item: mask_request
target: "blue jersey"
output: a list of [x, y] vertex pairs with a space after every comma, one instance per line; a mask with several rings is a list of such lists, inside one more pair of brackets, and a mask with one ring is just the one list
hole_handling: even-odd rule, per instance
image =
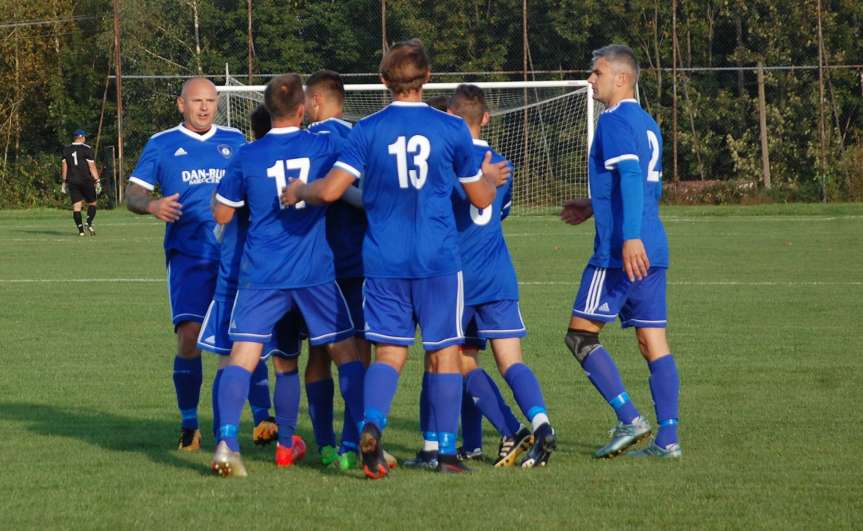
[[423, 103], [398, 101], [355, 124], [336, 166], [362, 179], [363, 201], [368, 221], [363, 247], [365, 277], [415, 279], [437, 277], [457, 273], [461, 268], [458, 247], [458, 238], [451, 202], [451, 195], [458, 179], [466, 183], [481, 179], [480, 165], [474, 157], [470, 132], [462, 119], [436, 110]]
[[662, 137], [658, 126], [649, 114], [643, 110], [635, 100], [628, 99], [602, 113], [599, 119], [589, 157], [589, 181], [596, 232], [594, 246], [594, 253], [589, 262], [593, 266], [607, 268], [622, 268], [623, 222], [623, 205], [621, 197], [620, 175], [616, 168], [617, 164], [624, 160], [638, 160], [642, 172], [644, 197], [641, 230], [641, 238], [652, 267], [669, 267], [667, 236], [659, 216], [659, 203], [661, 195], [662, 157]]
[[229, 166], [226, 176], [219, 185], [216, 197], [218, 201], [235, 208], [248, 206], [250, 221], [239, 272], [239, 289], [279, 289], [308, 287], [335, 280], [332, 254], [326, 242], [325, 227], [325, 207], [299, 203], [291, 207], [283, 207], [279, 200], [280, 191], [293, 179], [311, 182], [325, 175], [331, 167], [338, 153], [337, 146], [328, 135], [318, 135], [292, 127], [272, 128], [264, 137], [241, 148]]
[[218, 279], [215, 294], [215, 298], [221, 301], [233, 301], [238, 284], [240, 265], [249, 225], [249, 213], [247, 208], [243, 207], [236, 210], [233, 219], [223, 227], [221, 242], [221, 252]]
[[[367, 224], [365, 214], [362, 210], [342, 201], [337, 201], [329, 206], [326, 216], [326, 227], [327, 239], [334, 255], [336, 276], [340, 278], [354, 278], [363, 276], [362, 246]], [[336, 117], [309, 125], [308, 130], [320, 134], [329, 134], [341, 144], [345, 142], [353, 125]]]
[[177, 221], [167, 224], [164, 241], [165, 252], [176, 251], [194, 257], [219, 259], [219, 245], [213, 233], [215, 225], [211, 210], [212, 196], [232, 156], [245, 141], [243, 134], [236, 129], [215, 125], [206, 134], [197, 134], [181, 125], [153, 135], [147, 143], [129, 180], [152, 192], [158, 184], [162, 196], [167, 196], [179, 193], [179, 202], [182, 206], [182, 216]]
[[[503, 300], [518, 300], [518, 288], [515, 270], [503, 234], [501, 221], [508, 215], [511, 201], [512, 179], [498, 189], [494, 202], [484, 209], [478, 209], [470, 203], [462, 186], [457, 186], [452, 196], [452, 204], [460, 239], [459, 244], [464, 283], [464, 301], [466, 305], [474, 305]], [[479, 165], [487, 151], [492, 151], [492, 164], [506, 160], [489, 147], [485, 141], [474, 139], [474, 155]]]

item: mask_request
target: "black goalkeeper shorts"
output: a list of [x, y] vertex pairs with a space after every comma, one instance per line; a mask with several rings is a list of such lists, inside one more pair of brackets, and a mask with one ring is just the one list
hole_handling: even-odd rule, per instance
[[83, 200], [89, 203], [97, 201], [97, 196], [95, 188], [95, 182], [91, 180], [81, 181], [70, 181], [68, 183], [68, 188], [72, 203], [76, 203]]

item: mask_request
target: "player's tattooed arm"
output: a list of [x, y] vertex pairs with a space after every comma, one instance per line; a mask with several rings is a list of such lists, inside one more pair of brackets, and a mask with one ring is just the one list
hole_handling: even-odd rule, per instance
[[132, 212], [144, 215], [150, 214], [160, 220], [170, 223], [179, 219], [182, 214], [182, 205], [178, 202], [179, 194], [177, 193], [157, 199], [153, 199], [150, 195], [149, 191], [135, 183], [128, 183], [125, 194], [128, 209]]

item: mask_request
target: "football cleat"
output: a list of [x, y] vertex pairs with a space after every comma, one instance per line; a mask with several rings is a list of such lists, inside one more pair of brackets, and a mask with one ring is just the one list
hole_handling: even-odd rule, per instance
[[533, 435], [533, 443], [521, 463], [521, 468], [529, 468], [545, 466], [551, 454], [556, 448], [556, 437], [553, 428], [546, 422], [539, 426]]
[[181, 428], [179, 439], [178, 450], [192, 452], [200, 449], [202, 437], [200, 432], [198, 429], [190, 428]]
[[518, 461], [519, 457], [530, 448], [533, 443], [533, 435], [527, 427], [522, 427], [512, 438], [502, 437], [499, 444], [498, 456], [495, 462], [494, 466], [498, 468], [514, 466]]
[[483, 453], [482, 448], [467, 449], [461, 446], [457, 450], [457, 456], [460, 460], [464, 461], [469, 460], [476, 460], [481, 461], [483, 458]]
[[253, 430], [252, 439], [254, 444], [260, 446], [267, 445], [278, 439], [278, 427], [273, 416], [269, 418], [258, 423]]
[[593, 457], [599, 459], [611, 459], [621, 454], [629, 448], [650, 436], [651, 432], [651, 427], [648, 421], [644, 417], [638, 416], [629, 424], [625, 424], [619, 421], [614, 428], [610, 431], [611, 439], [608, 444], [600, 448], [594, 452]]
[[404, 460], [403, 464], [406, 468], [429, 469], [436, 469], [438, 465], [438, 451], [432, 451], [420, 450], [413, 459]]
[[398, 461], [396, 457], [395, 457], [385, 450], [383, 450], [383, 457], [387, 464], [390, 469], [395, 469], [398, 465]]
[[79, 230], [78, 235], [79, 237], [83, 237], [85, 236], [85, 232], [83, 230]]
[[85, 227], [90, 236], [95, 236], [96, 234], [95, 228], [91, 225], [93, 224], [86, 224]]
[[338, 464], [339, 459], [339, 455], [336, 448], [334, 446], [326, 445], [319, 449], [321, 464], [325, 467], [335, 464]]
[[211, 464], [212, 471], [221, 477], [245, 477], [248, 475], [239, 452], [235, 452], [230, 449], [225, 441], [221, 441], [217, 446]]
[[302, 460], [306, 456], [307, 447], [303, 439], [298, 435], [293, 435], [291, 441], [293, 446], [289, 447], [285, 447], [277, 443], [275, 455], [275, 462], [277, 467], [282, 468], [286, 468]]
[[380, 479], [386, 477], [389, 471], [389, 467], [384, 457], [381, 442], [381, 431], [372, 423], [367, 423], [361, 433], [359, 445], [362, 456], [363, 470], [365, 475], [371, 479]]
[[631, 457], [652, 457], [664, 459], [674, 459], [682, 457], [682, 449], [678, 443], [673, 443], [663, 447], [657, 446], [655, 441], [645, 448], [631, 451], [626, 453], [625, 455]]
[[352, 470], [358, 468], [358, 460], [357, 453], [352, 451], [348, 451], [341, 454], [338, 454], [337, 459], [334, 464], [340, 471], [344, 472]]
[[455, 455], [450, 455], [440, 454], [438, 457], [436, 470], [438, 473], [449, 474], [458, 474], [471, 472], [469, 468]]

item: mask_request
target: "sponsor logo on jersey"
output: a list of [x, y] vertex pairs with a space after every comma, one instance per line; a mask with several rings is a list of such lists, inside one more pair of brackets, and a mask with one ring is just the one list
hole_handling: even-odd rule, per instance
[[231, 146], [225, 144], [221, 144], [217, 146], [218, 151], [224, 158], [228, 159], [232, 156], [233, 152], [233, 150]]
[[174, 156], [178, 157], [181, 156], [187, 155], [187, 152], [181, 147], [180, 147], [174, 152]]
[[208, 184], [218, 184], [225, 173], [225, 169], [217, 168], [210, 168], [208, 169], [184, 170], [181, 173], [182, 179], [184, 183], [189, 185]]

